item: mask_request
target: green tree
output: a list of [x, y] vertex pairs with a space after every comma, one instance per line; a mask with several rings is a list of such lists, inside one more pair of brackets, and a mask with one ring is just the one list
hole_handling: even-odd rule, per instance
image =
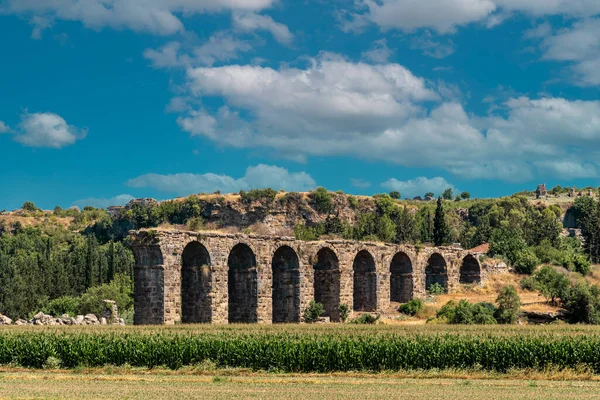
[[443, 191], [442, 198], [446, 200], [452, 200], [453, 198], [453, 190], [450, 188], [449, 188]]
[[504, 286], [501, 290], [496, 300], [498, 306], [495, 315], [495, 317], [499, 323], [508, 324], [512, 324], [516, 323], [520, 315], [521, 300], [516, 290], [513, 286]]
[[377, 235], [382, 241], [387, 242], [391, 242], [395, 239], [396, 235], [396, 226], [388, 215], [384, 215], [378, 219], [377, 226]]
[[443, 206], [442, 198], [440, 196], [437, 201], [437, 205], [434, 218], [433, 235], [433, 241], [435, 246], [440, 246], [446, 244], [448, 241], [450, 231], [445, 218], [445, 212]]
[[435, 196], [433, 192], [428, 192], [425, 194], [425, 198], [434, 198]]
[[501, 228], [493, 231], [489, 241], [490, 245], [489, 255], [493, 256], [500, 255], [505, 256], [510, 263], [514, 265], [517, 259], [517, 254], [526, 248], [527, 244], [518, 231], [507, 228]]
[[471, 198], [471, 194], [470, 193], [465, 191], [460, 194], [460, 198], [463, 200], [467, 200]]
[[559, 298], [563, 299], [570, 287], [570, 281], [565, 274], [557, 271], [553, 268], [549, 266], [545, 266], [535, 273], [534, 277], [535, 281], [535, 286], [543, 296], [547, 298], [553, 305], [557, 305], [557, 299]]
[[333, 211], [333, 202], [331, 194], [323, 187], [317, 187], [311, 194], [312, 199], [314, 202], [316, 212], [317, 211], [320, 213], [325, 214], [329, 213]]
[[396, 199], [397, 200], [401, 198], [401, 193], [398, 191], [393, 191], [389, 193], [389, 195], [392, 199]]
[[30, 201], [26, 201], [23, 205], [22, 208], [22, 210], [26, 211], [35, 212], [39, 210], [39, 209], [34, 203]]

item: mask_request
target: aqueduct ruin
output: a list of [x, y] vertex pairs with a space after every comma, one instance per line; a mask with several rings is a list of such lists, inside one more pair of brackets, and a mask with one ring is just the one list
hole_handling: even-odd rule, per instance
[[133, 232], [133, 249], [136, 261], [134, 298], [135, 308], [134, 324], [215, 323], [300, 323], [303, 312], [312, 300], [323, 303], [326, 317], [339, 322], [339, 305], [343, 303], [355, 311], [375, 312], [387, 309], [391, 302], [406, 302], [413, 298], [423, 298], [431, 285], [437, 283], [452, 292], [460, 284], [480, 284], [485, 281], [488, 273], [478, 260], [479, 255], [454, 247], [425, 247], [339, 240], [304, 242], [293, 238], [195, 232], [150, 230]]

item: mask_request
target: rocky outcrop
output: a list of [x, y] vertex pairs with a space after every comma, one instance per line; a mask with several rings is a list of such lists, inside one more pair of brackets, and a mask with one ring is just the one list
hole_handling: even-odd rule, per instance
[[547, 189], [545, 184], [539, 184], [536, 190], [536, 198], [538, 199], [542, 199], [547, 198]]

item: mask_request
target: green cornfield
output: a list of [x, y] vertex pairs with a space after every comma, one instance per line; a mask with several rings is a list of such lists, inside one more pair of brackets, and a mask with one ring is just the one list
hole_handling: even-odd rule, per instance
[[318, 372], [427, 370], [432, 369], [478, 369], [503, 372], [513, 369], [556, 369], [585, 368], [600, 374], [600, 330], [585, 327], [525, 329], [511, 327], [490, 329], [481, 327], [457, 328], [421, 327], [410, 329], [391, 327], [319, 327], [251, 326], [197, 327], [170, 327], [82, 328], [78, 327], [50, 328], [0, 329], [0, 364], [36, 368], [42, 368], [49, 358], [57, 359], [63, 368], [131, 365], [151, 368], [161, 366], [176, 369], [209, 361], [219, 367], [247, 368], [257, 370], [288, 372]]

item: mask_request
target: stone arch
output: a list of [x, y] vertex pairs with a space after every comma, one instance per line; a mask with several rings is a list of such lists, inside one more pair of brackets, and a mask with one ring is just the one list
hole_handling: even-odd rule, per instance
[[340, 276], [339, 261], [335, 252], [331, 249], [327, 247], [323, 247], [318, 251], [316, 263], [314, 265], [314, 298], [316, 302], [323, 304], [325, 311], [324, 316], [329, 317], [331, 321], [336, 322], [340, 320], [339, 306], [340, 302]]
[[258, 318], [257, 314], [258, 292], [258, 276], [256, 258], [254, 253], [248, 245], [240, 242], [231, 249], [228, 259], [228, 321], [231, 323], [252, 323], [257, 322]]
[[477, 284], [481, 282], [481, 266], [478, 260], [477, 260], [473, 255], [469, 254], [464, 257], [460, 269], [460, 284]]
[[353, 263], [354, 278], [353, 280], [354, 284], [353, 307], [355, 311], [375, 311], [377, 308], [377, 276], [375, 262], [371, 254], [366, 250], [361, 250], [356, 256]]
[[300, 322], [300, 269], [298, 257], [296, 253], [291, 247], [285, 245], [278, 248], [273, 257], [272, 262], [272, 323], [287, 323]]
[[191, 241], [184, 249], [182, 256], [181, 281], [181, 319], [182, 323], [208, 323], [212, 322], [212, 305], [211, 290], [212, 286], [211, 273], [211, 262], [209, 253], [205, 246], [197, 241]]
[[413, 269], [410, 257], [402, 251], [395, 254], [390, 265], [390, 301], [404, 303], [410, 301], [413, 296]]
[[429, 257], [425, 271], [426, 277], [426, 290], [428, 291], [433, 283], [437, 283], [443, 286], [446, 292], [448, 291], [448, 284], [447, 263], [443, 256], [438, 253], [434, 253]]

